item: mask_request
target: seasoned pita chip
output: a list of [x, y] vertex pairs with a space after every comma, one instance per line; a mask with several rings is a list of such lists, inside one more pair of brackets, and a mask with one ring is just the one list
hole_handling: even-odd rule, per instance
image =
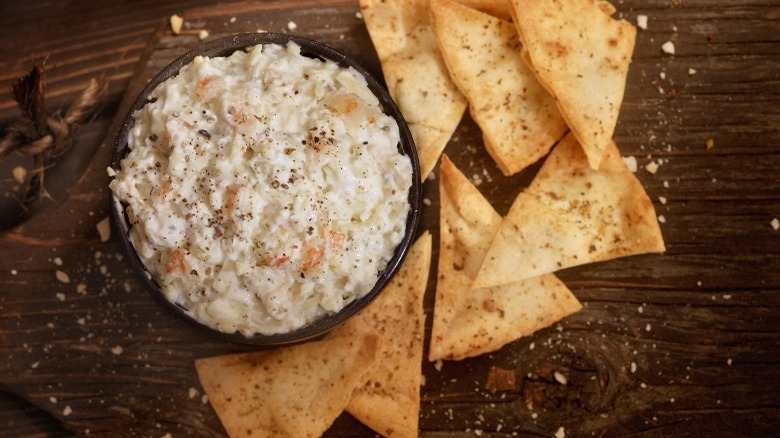
[[382, 339], [381, 357], [378, 366], [367, 374], [367, 382], [355, 389], [346, 410], [356, 418], [377, 432], [388, 437], [417, 437], [420, 406], [421, 365], [423, 354], [424, 321], [423, 300], [430, 268], [431, 250], [431, 235], [426, 231], [411, 248], [401, 268], [388, 286], [372, 304], [332, 332], [331, 336], [354, 336], [361, 333], [378, 333]]
[[458, 3], [468, 7], [493, 16], [503, 20], [507, 20], [511, 19], [511, 5], [510, 0], [457, 0]]
[[423, 181], [434, 167], [438, 158], [461, 120], [467, 101], [450, 78], [429, 22], [430, 11], [427, 0], [359, 0], [365, 23], [381, 63], [388, 90], [410, 127], [420, 157], [421, 175]]
[[626, 21], [611, 18], [607, 12], [613, 10], [608, 2], [589, 0], [511, 0], [513, 5], [513, 17], [526, 53], [524, 58], [534, 70], [538, 79], [556, 99], [562, 114], [584, 149], [591, 167], [597, 169], [604, 151], [608, 146], [612, 138], [623, 98], [627, 74], [635, 42], [636, 29]]
[[223, 425], [231, 437], [319, 437], [345, 409], [353, 390], [362, 382], [367, 372], [375, 366], [379, 358], [380, 342], [378, 335], [362, 334], [357, 336], [335, 338], [283, 348], [269, 352], [258, 352], [198, 359], [195, 363], [200, 381]]
[[637, 254], [666, 251], [653, 205], [641, 184], [624, 163], [615, 144], [610, 141], [599, 170], [592, 170], [574, 135], [569, 134], [554, 149], [530, 186], [516, 198], [489, 250], [472, 287], [489, 287], [532, 277], [583, 264]]
[[511, 23], [467, 7], [450, 0], [431, 0], [431, 6], [433, 27], [445, 60], [453, 79], [468, 100], [472, 117], [482, 129], [486, 148], [504, 174], [511, 175], [542, 158], [564, 134], [567, 126], [552, 97], [536, 79], [533, 72], [522, 59], [521, 46], [515, 26]]
[[[500, 216], [480, 193], [452, 163], [445, 154], [442, 159], [440, 185], [441, 212], [440, 227], [440, 247], [435, 307], [429, 355], [429, 360], [445, 359], [458, 360], [497, 350], [508, 343], [549, 325], [579, 310], [582, 306], [564, 284], [553, 275], [547, 275], [520, 282], [489, 288], [471, 289], [471, 284], [502, 221]], [[524, 261], [515, 255], [507, 255], [516, 266]]]

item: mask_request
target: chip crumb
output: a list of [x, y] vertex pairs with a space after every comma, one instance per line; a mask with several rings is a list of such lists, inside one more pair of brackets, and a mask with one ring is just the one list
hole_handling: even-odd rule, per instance
[[55, 295], [58, 300], [62, 302], [64, 302], [66, 298], [66, 295], [63, 293], [56, 293]]
[[565, 375], [557, 371], [554, 372], [554, 377], [557, 382], [563, 385], [566, 385], [568, 381]]
[[623, 156], [625, 157], [621, 157], [626, 165], [632, 173], [636, 173], [637, 169], [637, 161], [635, 157], [633, 156]]
[[230, 18], [229, 21], [231, 24], [236, 22], [237, 21], [237, 17], [234, 16]]
[[644, 307], [643, 306], [639, 306], [637, 309], [637, 310], [641, 315], [643, 312]]
[[770, 222], [771, 227], [776, 231], [779, 229], [780, 229], [780, 220], [777, 219], [779, 218], [774, 217]]
[[666, 223], [666, 220], [664, 215], [659, 215], [658, 218], [658, 222], [661, 223]]
[[57, 403], [57, 401], [58, 401], [56, 397], [52, 396], [50, 396], [49, 399], [50, 402], [53, 403]]
[[41, 362], [37, 361], [33, 363], [29, 366], [33, 369], [37, 369], [40, 364], [40, 363]]
[[697, 286], [700, 287], [702, 286], [702, 282], [700, 280], [696, 282]]
[[78, 324], [84, 326], [86, 322], [85, 318], [79, 318], [77, 321]]
[[675, 53], [675, 48], [674, 44], [670, 41], [668, 41], [663, 44], [661, 48], [663, 52], [667, 54], [674, 55]]
[[437, 371], [441, 371], [441, 370], [443, 366], [443, 361], [440, 359], [439, 359], [434, 363], [434, 367]]
[[531, 414], [531, 418], [534, 419], [538, 418], [538, 414], [535, 412], [534, 412]]
[[675, 402], [675, 398], [671, 397], [673, 398], [670, 398], [670, 403], [674, 403]]
[[166, 433], [166, 434], [160, 437], [161, 438], [173, 438], [171, 434], [170, 433]]
[[76, 287], [76, 291], [78, 294], [82, 294], [82, 295], [86, 293], [87, 287], [84, 283], [79, 283]]
[[201, 401], [203, 404], [207, 404], [209, 400], [207, 395], [205, 394], [201, 397]]
[[655, 161], [651, 161], [645, 166], [645, 170], [651, 174], [655, 174], [659, 168], [659, 164]]
[[116, 172], [112, 167], [108, 166], [106, 169], [107, 174], [109, 177], [113, 177], [116, 176], [117, 173]]
[[209, 37], [210, 34], [208, 30], [203, 29], [199, 31], [198, 36], [200, 40], [204, 40]]
[[10, 272], [10, 274], [14, 276], [18, 275], [18, 271], [15, 269], [11, 269]]
[[710, 138], [708, 139], [707, 139], [705, 143], [706, 147], [706, 150], [709, 151], [714, 147], [714, 139]]
[[122, 354], [123, 352], [123, 348], [120, 346], [118, 345], [112, 348], [111, 349], [112, 354], [117, 355], [117, 356]]
[[106, 242], [110, 239], [111, 233], [111, 229], [109, 217], [107, 216], [96, 224], [96, 228], [101, 242]]
[[649, 323], [647, 323], [645, 327], [645, 331], [650, 332], [652, 329], [651, 324]]
[[666, 78], [666, 73], [663, 71], [659, 73], [659, 75], [660, 79], [665, 80]]
[[423, 204], [426, 206], [431, 206], [432, 203], [430, 199], [428, 198], [424, 198], [423, 200]]
[[697, 72], [697, 70], [693, 68], [689, 68], [688, 71], [688, 75], [692, 76], [696, 74]]
[[[176, 14], [172, 14], [170, 18], [170, 23], [171, 29], [174, 35], [178, 35], [181, 31], [182, 25], [184, 21], [184, 19], [180, 16]], [[109, 174], [109, 176], [113, 176], [111, 175]]]
[[197, 389], [193, 387], [190, 387], [189, 390], [188, 395], [190, 399], [192, 399], [196, 397], [199, 393]]
[[51, 261], [57, 266], [62, 266], [63, 264], [63, 262], [61, 258], [60, 257], [56, 257]]
[[733, 296], [729, 294], [726, 294], [722, 295], [722, 297], [724, 300], [730, 300], [732, 297]]
[[630, 367], [630, 371], [631, 373], [635, 373], [637, 369], [637, 366], [635, 362], [631, 362]]
[[664, 205], [667, 203], [667, 198], [663, 196], [659, 196], [658, 198], [661, 204]]
[[68, 405], [66, 405], [62, 412], [63, 416], [69, 416], [72, 412], [72, 410], [70, 406]]
[[641, 384], [640, 382], [640, 387], [644, 389], [645, 388], [648, 386], [643, 382]]
[[565, 430], [563, 426], [562, 426], [558, 428], [558, 429], [555, 433], [555, 438], [565, 438]]
[[64, 284], [70, 283], [70, 278], [68, 274], [63, 271], [59, 270], [58, 269], [55, 273], [56, 279], [62, 283], [66, 283]]
[[529, 350], [533, 350], [535, 347], [535, 343], [533, 342], [531, 342], [529, 346]]
[[361, 12], [359, 11], [355, 13], [355, 17], [358, 19], [363, 19], [363, 16]]
[[20, 184], [24, 183], [25, 177], [27, 173], [27, 171], [24, 167], [20, 166], [17, 166], [12, 169], [12, 174], [13, 178], [16, 183]]
[[648, 28], [648, 17], [647, 15], [643, 15], [639, 14], [641, 15], [637, 15], [637, 25], [640, 29], [645, 30]]
[[663, 181], [663, 183], [662, 183], [664, 188], [669, 188], [669, 186], [670, 186], [668, 181]]

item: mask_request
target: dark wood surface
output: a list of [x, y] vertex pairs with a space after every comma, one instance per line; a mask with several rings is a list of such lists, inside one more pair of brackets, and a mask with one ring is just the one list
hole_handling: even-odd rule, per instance
[[[423, 363], [421, 434], [425, 436], [551, 436], [563, 425], [567, 436], [766, 436], [780, 434], [780, 232], [769, 223], [780, 216], [780, 4], [776, 1], [677, 0], [661, 1], [616, 1], [619, 13], [633, 23], [638, 14], [649, 15], [649, 28], [639, 32], [615, 139], [623, 155], [637, 157], [638, 175], [655, 204], [668, 250], [665, 255], [643, 255], [566, 270], [559, 275], [585, 305], [581, 312], [495, 353], [461, 362]], [[18, 210], [7, 198], [11, 167], [30, 163], [13, 156], [0, 165], [1, 217], [9, 229], [0, 234], [0, 436], [57, 436], [90, 433], [99, 436], [217, 436], [225, 433], [208, 403], [203, 403], [193, 364], [194, 358], [251, 349], [212, 339], [171, 315], [144, 291], [127, 266], [116, 238], [101, 244], [94, 225], [107, 215], [107, 167], [116, 119], [124, 114], [128, 101], [154, 72], [199, 41], [195, 35], [172, 36], [164, 23], [170, 13], [179, 11], [194, 28], [206, 28], [212, 36], [259, 29], [286, 31], [289, 20], [298, 24], [295, 33], [332, 44], [379, 75], [379, 65], [354, 0], [316, 2], [281, 1], [215, 5], [208, 1], [162, 3], [77, 1], [1, 2], [0, 89], [28, 70], [32, 56], [48, 56], [50, 109], [65, 107], [91, 76], [104, 75], [110, 80], [109, 100], [96, 120], [84, 126], [73, 149], [52, 167], [47, 185], [55, 199], [32, 206], [32, 217], [16, 226]], [[446, 151], [502, 214], [538, 169], [538, 164], [511, 178], [504, 178], [483, 150], [478, 128], [466, 115]], [[438, 180], [425, 183], [426, 207], [421, 228], [438, 235]], [[327, 435], [372, 436], [372, 432], [344, 413]], [[0, 95], [0, 124], [6, 125], [19, 113], [8, 93]], [[432, 312], [436, 260], [426, 299], [426, 312]], [[655, 175], [643, 169], [648, 162], [664, 160]], [[661, 44], [674, 41], [676, 55], [662, 54]], [[58, 268], [70, 276], [68, 285], [55, 279]], [[553, 378], [556, 371], [569, 377], [565, 386]]]

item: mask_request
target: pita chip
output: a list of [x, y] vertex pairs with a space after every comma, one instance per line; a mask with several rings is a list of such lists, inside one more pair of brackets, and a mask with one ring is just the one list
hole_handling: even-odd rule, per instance
[[482, 130], [487, 150], [505, 175], [511, 175], [542, 158], [565, 133], [567, 126], [552, 97], [536, 79], [532, 70], [522, 59], [521, 46], [514, 24], [464, 6], [451, 0], [431, 0], [431, 6], [433, 27], [452, 78], [469, 101], [469, 107], [473, 118]]
[[507, 20], [511, 19], [511, 5], [510, 0], [457, 0], [458, 3], [470, 8], [493, 16], [503, 20]]
[[378, 333], [382, 339], [379, 365], [367, 374], [367, 382], [354, 390], [346, 410], [360, 421], [385, 437], [417, 437], [420, 403], [421, 368], [423, 353], [424, 321], [423, 298], [427, 284], [430, 267], [432, 237], [425, 231], [411, 248], [399, 271], [378, 298], [360, 313], [335, 329], [331, 336], [354, 336], [361, 333]]
[[517, 197], [489, 249], [472, 287], [488, 287], [534, 277], [569, 267], [631, 255], [666, 251], [653, 205], [640, 182], [624, 163], [615, 144], [611, 141], [606, 150], [599, 170], [590, 169], [587, 158], [573, 135], [569, 133], [554, 149], [529, 187]]
[[397, 104], [408, 124], [416, 145], [420, 161], [422, 179], [424, 180], [431, 171], [460, 121], [467, 105], [467, 101], [450, 78], [429, 21], [429, 0], [359, 0], [365, 23], [381, 63], [384, 77], [390, 94]]
[[[491, 288], [471, 289], [471, 284], [502, 221], [501, 217], [481, 194], [452, 163], [445, 154], [442, 159], [440, 185], [441, 212], [440, 219], [440, 245], [437, 288], [429, 355], [431, 361], [439, 359], [459, 360], [497, 350], [520, 337], [529, 335], [581, 309], [580, 303], [562, 282], [552, 274]], [[507, 255], [516, 266], [523, 262], [515, 255]]]
[[362, 334], [358, 336], [334, 338], [283, 348], [268, 352], [257, 352], [198, 359], [195, 364], [200, 381], [223, 425], [231, 437], [320, 437], [344, 409], [355, 387], [362, 383], [366, 373], [376, 365], [380, 351], [379, 336]]
[[628, 70], [635, 42], [636, 29], [626, 21], [614, 19], [608, 14], [615, 10], [608, 2], [591, 0], [511, 0], [513, 7], [513, 20], [516, 25], [525, 50], [524, 58], [535, 72], [538, 79], [556, 99], [563, 116], [585, 151], [590, 166], [597, 170], [602, 156], [612, 138], [623, 98]]

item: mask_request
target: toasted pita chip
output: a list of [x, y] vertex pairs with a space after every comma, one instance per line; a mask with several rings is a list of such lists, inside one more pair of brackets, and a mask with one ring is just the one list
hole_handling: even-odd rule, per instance
[[609, 3], [592, 0], [513, 0], [513, 18], [526, 51], [525, 59], [534, 70], [538, 79], [556, 99], [562, 114], [584, 149], [591, 167], [597, 170], [603, 153], [612, 138], [623, 98], [627, 74], [635, 42], [636, 29], [626, 21], [613, 19], [605, 11], [614, 10]]
[[467, 105], [467, 101], [450, 78], [429, 22], [429, 8], [427, 0], [359, 0], [366, 26], [380, 60], [388, 91], [398, 105], [411, 130], [419, 154], [422, 180], [428, 176], [460, 121]]
[[507, 20], [511, 19], [511, 5], [510, 0], [457, 0], [458, 3], [468, 7], [493, 16], [503, 20]]
[[552, 97], [536, 79], [532, 70], [522, 59], [521, 47], [515, 26], [511, 23], [467, 7], [450, 0], [431, 0], [431, 6], [433, 27], [446, 63], [453, 79], [468, 100], [472, 117], [482, 129], [486, 148], [505, 175], [511, 175], [542, 158], [564, 134], [567, 126]]
[[599, 170], [592, 170], [574, 135], [569, 134], [554, 149], [530, 186], [516, 198], [489, 250], [472, 287], [489, 287], [532, 277], [583, 264], [637, 254], [666, 251], [653, 205], [641, 184], [624, 163], [615, 144], [611, 142], [605, 153]]
[[[520, 282], [489, 288], [471, 290], [471, 284], [502, 221], [500, 216], [480, 193], [452, 163], [445, 154], [442, 159], [440, 185], [441, 212], [440, 225], [440, 247], [435, 307], [429, 355], [429, 360], [445, 359], [458, 360], [497, 350], [508, 343], [549, 325], [581, 309], [581, 305], [564, 284], [553, 275], [547, 275]], [[524, 261], [514, 255], [507, 255], [516, 266]]]
[[362, 334], [358, 336], [334, 338], [280, 349], [269, 352], [258, 352], [198, 359], [195, 363], [200, 381], [223, 425], [231, 437], [319, 437], [345, 409], [354, 388], [358, 386], [367, 372], [378, 363], [380, 348], [380, 341], [378, 335]]
[[355, 389], [346, 410], [356, 418], [377, 432], [388, 437], [417, 437], [420, 406], [421, 365], [423, 354], [424, 321], [423, 298], [427, 284], [431, 255], [431, 234], [425, 231], [411, 248], [401, 268], [391, 282], [376, 300], [360, 313], [332, 331], [330, 336], [353, 336], [360, 333], [377, 333], [382, 337], [381, 358], [378, 366], [367, 374], [367, 382]]

